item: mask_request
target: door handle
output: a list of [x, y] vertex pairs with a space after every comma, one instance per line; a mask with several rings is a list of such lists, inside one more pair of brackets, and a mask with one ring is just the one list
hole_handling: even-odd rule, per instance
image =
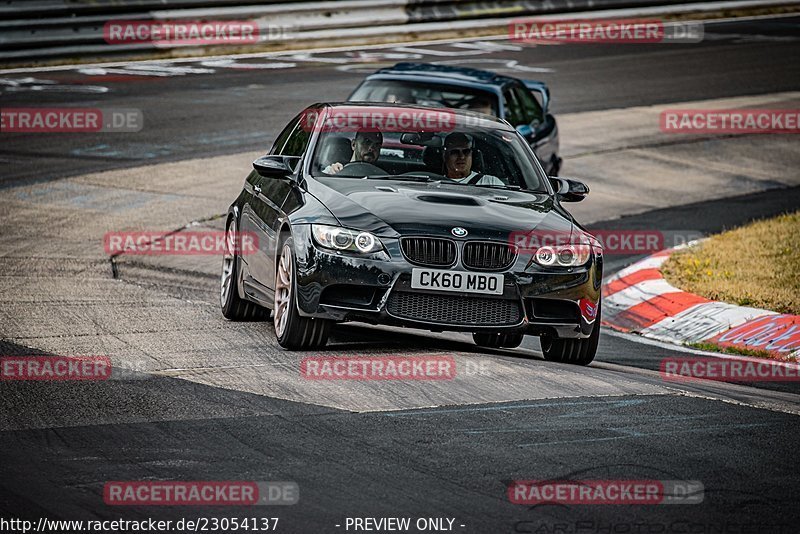
[[254, 187], [253, 185], [253, 189], [256, 194], [260, 194], [262, 190], [260, 186], [259, 185], [255, 185]]

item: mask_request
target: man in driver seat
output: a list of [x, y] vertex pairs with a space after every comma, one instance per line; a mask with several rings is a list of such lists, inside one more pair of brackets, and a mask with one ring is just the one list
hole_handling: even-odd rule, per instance
[[492, 185], [505, 186], [504, 182], [495, 176], [482, 174], [472, 170], [474, 143], [473, 138], [466, 134], [458, 132], [448, 134], [444, 141], [444, 159], [445, 175], [452, 180], [471, 185]]
[[[382, 132], [359, 130], [356, 134], [351, 144], [353, 154], [350, 162], [362, 162], [371, 164], [375, 164], [379, 156], [383, 140]], [[327, 174], [335, 174], [342, 170], [346, 163], [338, 162], [332, 162], [321, 171]]]

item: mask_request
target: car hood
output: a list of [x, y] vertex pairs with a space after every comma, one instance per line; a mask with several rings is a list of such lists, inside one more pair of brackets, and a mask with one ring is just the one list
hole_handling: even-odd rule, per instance
[[440, 183], [417, 183], [406, 181], [346, 178], [337, 177], [308, 180], [308, 191], [325, 205], [344, 227], [369, 231], [382, 237], [396, 237], [400, 235], [431, 235], [450, 236], [453, 227], [463, 227], [471, 238], [507, 240], [512, 233], [544, 230], [571, 233], [575, 229], [568, 214], [554, 204], [553, 199], [547, 194]]

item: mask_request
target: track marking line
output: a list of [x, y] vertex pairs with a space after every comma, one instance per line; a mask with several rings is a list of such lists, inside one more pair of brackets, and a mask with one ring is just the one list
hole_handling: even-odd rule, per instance
[[[30, 67], [22, 67], [6, 69], [0, 69], [0, 74], [44, 72], [53, 72], [94, 67], [116, 67], [125, 66], [137, 63], [174, 64], [228, 59], [269, 58], [301, 53], [322, 53], [361, 50], [373, 50], [398, 47], [406, 45], [421, 46], [454, 43], [473, 43], [483, 41], [509, 41], [507, 34], [470, 38], [466, 37], [417, 41], [413, 40], [370, 45], [351, 45], [336, 47], [322, 47], [294, 50], [201, 56], [185, 58], [150, 59], [130, 61], [114, 61], [91, 63], [81, 63], [65, 65]], [[717, 24], [731, 22], [740, 22], [756, 20], [797, 17], [800, 13], [786, 13], [784, 14], [758, 15], [739, 17], [725, 17], [710, 19], [687, 20], [682, 22], [701, 22], [705, 24]], [[588, 12], [593, 14], [609, 16], [609, 10], [604, 11]], [[694, 6], [699, 9], [704, 4], [698, 4]]]

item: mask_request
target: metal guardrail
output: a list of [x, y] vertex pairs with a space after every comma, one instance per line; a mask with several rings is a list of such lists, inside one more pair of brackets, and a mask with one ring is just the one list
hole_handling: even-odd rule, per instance
[[[471, 20], [492, 17], [511, 17], [586, 10], [684, 4], [700, 0], [390, 0], [333, 0], [318, 2], [281, 0], [258, 4], [246, 3], [238, 0], [0, 0], [0, 63], [29, 62], [66, 57], [107, 57], [120, 54], [143, 53], [170, 48], [162, 43], [112, 44], [105, 42], [103, 30], [105, 23], [111, 20], [168, 21], [246, 20], [255, 22], [269, 41], [308, 41], [323, 36], [329, 40], [336, 39], [336, 29], [344, 36], [363, 29], [366, 34], [374, 34], [382, 26]], [[271, 27], [291, 30], [277, 35], [269, 31]]]

